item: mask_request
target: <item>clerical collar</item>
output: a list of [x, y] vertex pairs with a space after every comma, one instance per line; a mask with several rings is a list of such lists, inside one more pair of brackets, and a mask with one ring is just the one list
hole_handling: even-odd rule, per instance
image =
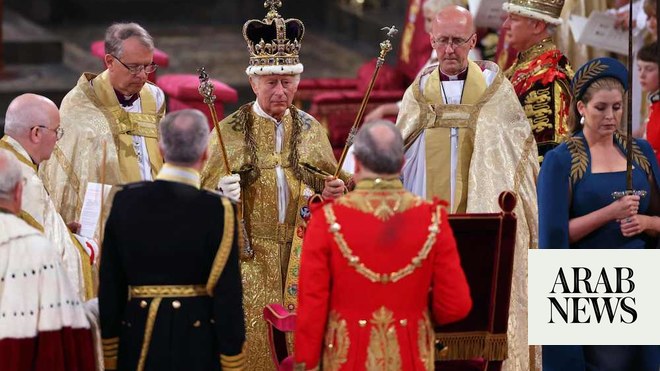
[[466, 80], [468, 71], [467, 66], [463, 71], [456, 75], [450, 75], [446, 74], [441, 70], [439, 70], [440, 74], [440, 80], [443, 81], [462, 81]]
[[136, 93], [128, 97], [121, 93], [115, 89], [113, 89], [119, 102], [121, 106], [125, 107], [129, 107], [133, 105], [133, 104], [139, 97], [139, 93]]
[[526, 50], [519, 53], [517, 58], [519, 63], [529, 61], [546, 52], [550, 50], [557, 49], [556, 45], [553, 42], [551, 37], [548, 37], [535, 44]]
[[355, 190], [370, 190], [377, 189], [375, 190], [394, 189], [403, 189], [403, 185], [401, 181], [398, 177], [393, 178], [386, 178], [364, 179], [360, 180], [355, 186]]
[[[260, 106], [257, 100], [255, 100], [255, 101], [252, 107], [253, 107], [253, 111], [259, 116], [268, 119], [272, 121], [277, 125], [279, 125], [280, 124], [282, 120], [279, 121], [264, 111]], [[283, 118], [287, 115], [289, 114], [289, 109], [287, 109], [284, 114]]]
[[648, 99], [651, 104], [658, 102], [660, 102], [660, 90], [656, 90], [656, 91], [650, 94], [649, 93]]
[[158, 174], [156, 180], [170, 181], [184, 184], [200, 189], [201, 184], [199, 172], [197, 170], [187, 167], [178, 166], [166, 163], [165, 163]]

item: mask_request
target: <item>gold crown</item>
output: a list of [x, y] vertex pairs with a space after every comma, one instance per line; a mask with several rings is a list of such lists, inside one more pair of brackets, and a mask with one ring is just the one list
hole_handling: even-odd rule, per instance
[[524, 16], [541, 20], [553, 24], [561, 24], [562, 22], [560, 17], [565, 0], [510, 0], [503, 5], [504, 10], [510, 13], [518, 14]]
[[301, 41], [304, 34], [304, 25], [299, 19], [283, 19], [275, 8], [282, 6], [281, 0], [267, 0], [263, 3], [265, 8], [270, 8], [264, 20], [253, 19], [246, 22], [243, 27], [243, 35], [248, 47], [250, 55], [249, 65], [245, 72], [249, 75], [292, 74], [302, 73], [303, 67], [299, 60]]

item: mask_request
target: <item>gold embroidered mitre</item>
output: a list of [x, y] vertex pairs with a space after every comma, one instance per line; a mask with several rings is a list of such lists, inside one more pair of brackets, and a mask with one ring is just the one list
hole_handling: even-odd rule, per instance
[[299, 74], [303, 72], [303, 66], [299, 60], [301, 41], [304, 34], [304, 25], [299, 19], [283, 19], [275, 8], [282, 6], [280, 0], [266, 0], [263, 7], [270, 8], [264, 20], [253, 19], [246, 22], [243, 27], [243, 35], [248, 47], [250, 55], [249, 65], [246, 70], [247, 75], [286, 75]]
[[558, 25], [562, 23], [562, 19], [560, 17], [565, 0], [510, 0], [502, 5], [503, 10], [509, 13], [516, 14], [521, 16], [540, 20], [554, 25]]

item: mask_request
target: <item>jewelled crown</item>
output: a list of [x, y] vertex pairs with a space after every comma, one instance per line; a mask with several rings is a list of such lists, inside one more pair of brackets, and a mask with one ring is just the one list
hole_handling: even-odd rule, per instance
[[564, 3], [564, 0], [510, 0], [503, 4], [503, 8], [506, 12], [540, 20], [551, 24], [558, 25], [562, 23], [562, 21], [560, 17]]
[[283, 19], [276, 9], [282, 5], [281, 0], [266, 0], [263, 7], [270, 9], [263, 20], [252, 19], [246, 22], [243, 27], [243, 35], [248, 47], [250, 55], [249, 65], [246, 70], [247, 75], [265, 75], [280, 74], [284, 75], [299, 74], [303, 72], [303, 66], [299, 60], [299, 53], [304, 32], [304, 25], [299, 19]]

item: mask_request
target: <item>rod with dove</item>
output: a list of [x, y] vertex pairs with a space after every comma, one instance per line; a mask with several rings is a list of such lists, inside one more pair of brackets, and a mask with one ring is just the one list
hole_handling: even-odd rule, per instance
[[398, 32], [395, 26], [385, 27], [381, 28], [382, 31], [386, 31], [386, 39], [380, 43], [380, 53], [377, 59], [376, 66], [374, 70], [369, 84], [362, 101], [358, 112], [349, 133], [335, 172], [334, 176], [337, 177], [341, 170], [348, 151], [353, 142], [354, 137], [362, 120], [369, 98], [374, 86], [379, 70], [384, 63], [386, 54], [393, 49], [390, 39], [394, 37]]

